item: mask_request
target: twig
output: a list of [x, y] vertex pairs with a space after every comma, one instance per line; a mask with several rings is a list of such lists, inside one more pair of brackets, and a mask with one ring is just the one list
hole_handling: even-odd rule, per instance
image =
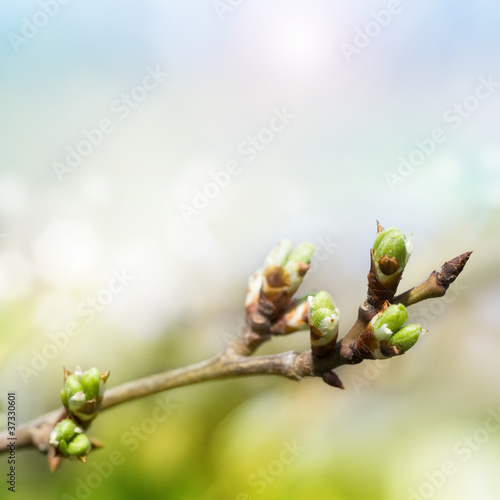
[[[310, 352], [300, 354], [292, 351], [274, 355], [250, 357], [237, 355], [236, 351], [241, 349], [241, 339], [227, 347], [225, 351], [207, 360], [178, 369], [170, 370], [126, 383], [106, 391], [102, 404], [101, 411], [132, 400], [175, 388], [195, 384], [205, 381], [225, 378], [255, 375], [280, 375], [293, 380], [301, 380], [307, 376], [313, 376]], [[63, 407], [22, 425], [16, 431], [16, 448], [35, 447], [46, 453], [48, 449], [48, 435], [56, 423], [66, 415], [66, 411]], [[3, 431], [0, 435], [0, 452], [7, 451], [8, 431]], [[247, 339], [254, 339], [254, 335], [247, 335]]]
[[463, 269], [472, 253], [471, 251], [463, 254], [449, 261], [444, 263], [440, 270], [432, 272], [430, 276], [422, 283], [395, 297], [392, 302], [402, 304], [407, 307], [427, 299], [443, 296], [452, 282], [456, 279]]
[[[251, 356], [261, 344], [270, 339], [273, 331], [270, 325], [266, 331], [257, 332], [248, 328], [222, 352], [207, 360], [181, 368], [170, 370], [126, 383], [106, 391], [102, 404], [101, 411], [143, 397], [171, 389], [211, 380], [256, 375], [278, 375], [297, 381], [309, 376], [321, 376], [327, 384], [343, 388], [342, 384], [332, 370], [342, 365], [359, 363], [364, 359], [370, 359], [370, 353], [357, 352], [356, 341], [362, 335], [371, 319], [378, 311], [376, 304], [380, 302], [370, 285], [375, 281], [369, 277], [369, 287], [367, 298], [359, 308], [358, 319], [344, 338], [337, 342], [327, 356], [317, 356], [309, 350], [301, 353], [291, 351], [273, 355]], [[464, 267], [471, 253], [468, 252], [444, 264], [439, 271], [435, 271], [421, 284], [393, 298], [392, 302], [409, 306], [428, 298], [442, 296]], [[39, 417], [18, 427], [16, 431], [16, 448], [34, 447], [50, 456], [49, 434], [57, 422], [67, 416], [67, 410], [63, 407]], [[7, 443], [8, 431], [0, 432], [0, 453], [8, 450]], [[302, 303], [300, 321], [304, 322], [307, 315], [307, 303]], [[266, 304], [260, 296], [258, 314], [265, 310]], [[275, 330], [282, 335], [285, 330], [281, 329]]]
[[128, 401], [174, 388], [193, 384], [205, 381], [233, 377], [270, 374], [281, 375], [294, 380], [301, 380], [304, 376], [311, 375], [311, 371], [296, 361], [300, 353], [291, 351], [275, 355], [251, 357], [239, 357], [233, 358], [223, 354], [218, 355], [208, 360], [182, 368], [168, 371], [123, 384], [107, 391], [102, 407], [103, 410]]

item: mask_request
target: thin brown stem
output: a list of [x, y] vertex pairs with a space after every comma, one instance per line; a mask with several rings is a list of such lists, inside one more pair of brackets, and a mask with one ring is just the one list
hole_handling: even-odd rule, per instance
[[402, 304], [406, 307], [410, 306], [427, 299], [444, 296], [451, 283], [456, 279], [463, 269], [469, 258], [472, 252], [466, 252], [451, 260], [444, 263], [440, 270], [432, 272], [430, 276], [422, 283], [414, 287], [395, 297], [391, 302]]
[[205, 381], [233, 377], [266, 374], [272, 374], [281, 375], [299, 381], [303, 376], [292, 366], [298, 353], [290, 352], [276, 355], [249, 357], [229, 357], [223, 353], [207, 360], [178, 369], [171, 370], [126, 383], [106, 391], [101, 410], [103, 410], [128, 401], [178, 387], [199, 383]]
[[[300, 354], [292, 351], [274, 355], [249, 357], [237, 355], [237, 351], [244, 350], [241, 342], [236, 341], [223, 352], [207, 360], [181, 368], [170, 370], [126, 383], [106, 391], [102, 404], [101, 411], [132, 400], [175, 388], [211, 380], [234, 377], [275, 374], [283, 376], [293, 380], [300, 380], [306, 376], [313, 376], [310, 353], [304, 353]], [[64, 408], [60, 408], [23, 425], [16, 430], [16, 448], [35, 447], [44, 452], [48, 450], [48, 436], [56, 423], [66, 415]], [[8, 450], [7, 444], [8, 433], [4, 430], [0, 435], [0, 453]], [[253, 342], [252, 346], [247, 346], [247, 350], [253, 350], [258, 343], [251, 333], [247, 338]]]

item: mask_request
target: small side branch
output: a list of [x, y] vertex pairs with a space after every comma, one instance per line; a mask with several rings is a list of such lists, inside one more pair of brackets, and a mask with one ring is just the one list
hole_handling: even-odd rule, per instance
[[466, 252], [451, 260], [444, 263], [440, 270], [432, 272], [430, 276], [422, 283], [395, 297], [392, 302], [402, 304], [407, 307], [427, 299], [444, 296], [448, 288], [455, 280], [462, 271], [468, 260], [472, 252]]

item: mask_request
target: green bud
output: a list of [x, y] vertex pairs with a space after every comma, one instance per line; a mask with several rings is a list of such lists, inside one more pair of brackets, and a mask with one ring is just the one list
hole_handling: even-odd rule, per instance
[[61, 439], [67, 442], [69, 442], [74, 436], [78, 427], [76, 425], [71, 419], [65, 419], [56, 425], [55, 429], [57, 429], [58, 439]]
[[74, 374], [67, 374], [71, 372], [66, 372], [67, 376], [61, 394], [61, 398], [65, 407], [81, 421], [88, 421], [96, 417], [103, 397], [105, 383], [110, 373], [102, 373], [96, 368], [92, 368], [87, 371], [82, 373], [78, 368]]
[[324, 308], [333, 310], [335, 309], [335, 305], [329, 293], [325, 291], [321, 291], [313, 295], [309, 295], [310, 312], [314, 312], [320, 309]]
[[83, 430], [79, 427], [70, 419], [65, 419], [57, 424], [51, 432], [49, 438], [49, 442], [54, 446], [55, 446], [59, 453], [65, 456], [74, 455], [82, 455], [86, 453], [90, 450], [91, 444], [87, 435], [83, 433]]
[[393, 335], [388, 339], [388, 343], [396, 347], [399, 351], [405, 352], [411, 348], [417, 341], [419, 337], [423, 330], [421, 325], [417, 324], [408, 324], [400, 329]]
[[379, 279], [383, 280], [392, 275], [403, 270], [410, 256], [412, 249], [411, 240], [406, 238], [403, 232], [395, 227], [392, 227], [380, 232], [376, 238], [373, 247], [373, 258], [376, 266]]
[[63, 441], [65, 440], [62, 441], [61, 440], [57, 446], [55, 445], [58, 451], [61, 455], [67, 456], [69, 455], [68, 450], [68, 446], [67, 441]]
[[101, 384], [101, 374], [99, 370], [94, 367], [82, 374], [80, 382], [84, 392], [86, 400], [90, 400], [99, 395], [100, 388]]
[[401, 304], [395, 304], [390, 306], [384, 311], [379, 313], [370, 321], [376, 338], [380, 341], [385, 341], [398, 330], [399, 330], [408, 318], [408, 314], [405, 307]]
[[315, 250], [315, 246], [308, 242], [303, 242], [296, 247], [290, 254], [286, 262], [286, 268], [295, 263], [304, 262], [307, 264], [310, 264], [312, 256]]
[[312, 314], [310, 317], [310, 324], [315, 327], [323, 333], [325, 337], [332, 337], [334, 333], [338, 330], [338, 315], [328, 309], [320, 309]]
[[73, 374], [68, 376], [61, 391], [61, 398], [63, 403], [67, 408], [69, 405], [69, 399], [77, 393], [81, 392], [83, 389], [80, 382], [78, 377]]
[[277, 246], [272, 250], [266, 258], [264, 262], [264, 268], [276, 265], [280, 266], [284, 266], [292, 249], [292, 242], [288, 240], [284, 240], [279, 242]]
[[69, 455], [76, 456], [86, 454], [90, 450], [91, 446], [90, 440], [86, 434], [81, 433], [76, 435], [72, 441], [68, 444], [67, 451]]
[[326, 291], [322, 291], [313, 296], [309, 296], [309, 322], [311, 330], [311, 342], [313, 349], [330, 344], [335, 343], [338, 333], [340, 312], [336, 307], [330, 295]]
[[[309, 268], [309, 264], [314, 251], [314, 246], [306, 242], [300, 244], [291, 252], [291, 242], [287, 240], [283, 240], [269, 255], [264, 262], [264, 267], [262, 271], [262, 285], [261, 290], [263, 294], [274, 306], [274, 311], [280, 312], [286, 309], [295, 293], [302, 282]], [[256, 288], [259, 283], [259, 272], [257, 272], [249, 283], [245, 304], [247, 311], [252, 308], [253, 305], [258, 303], [258, 296], [256, 293]]]

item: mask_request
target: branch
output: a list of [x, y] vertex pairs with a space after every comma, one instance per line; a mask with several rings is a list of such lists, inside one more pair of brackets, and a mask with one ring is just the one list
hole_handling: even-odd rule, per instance
[[178, 369], [168, 371], [126, 383], [107, 391], [104, 398], [101, 411], [108, 408], [142, 397], [178, 387], [185, 386], [205, 381], [234, 377], [271, 374], [284, 376], [293, 380], [300, 380], [304, 377], [312, 375], [310, 367], [302, 361], [305, 353], [301, 354], [291, 351], [274, 355], [250, 357], [230, 357], [226, 351], [210, 359]]
[[[320, 292], [308, 298], [292, 299], [308, 269], [313, 250], [312, 245], [304, 243], [291, 252], [291, 242], [282, 242], [266, 259], [264, 269], [256, 272], [250, 279], [245, 304], [248, 325], [238, 338], [217, 355], [204, 361], [135, 380], [107, 390], [104, 394], [100, 411], [140, 398], [175, 388], [218, 379], [256, 375], [279, 375], [298, 382], [306, 377], [322, 377], [326, 383], [343, 389], [342, 383], [333, 370], [342, 365], [359, 363], [365, 359], [384, 359], [405, 353], [419, 337], [415, 328], [421, 325], [410, 325], [405, 329], [399, 319], [403, 306], [409, 306], [428, 298], [443, 296], [463, 269], [472, 252], [467, 252], [444, 264], [439, 271], [435, 271], [421, 284], [395, 297], [396, 290], [411, 249], [400, 231], [392, 228], [386, 231], [378, 223], [378, 236], [371, 254], [367, 298], [359, 307], [357, 320], [342, 340], [337, 341], [338, 321], [338, 310], [327, 292]], [[52, 471], [63, 459], [49, 442], [49, 435], [57, 423], [67, 417], [76, 418], [64, 406], [18, 427], [15, 432], [16, 448], [34, 447], [48, 455]], [[291, 351], [272, 355], [252, 356], [259, 346], [276, 335], [284, 335], [310, 327], [312, 349], [301, 353]], [[8, 431], [0, 432], [0, 453], [8, 451]], [[389, 318], [382, 326], [372, 327], [382, 316]], [[395, 237], [399, 238], [399, 248], [394, 246]], [[392, 328], [391, 337], [383, 336]], [[82, 425], [88, 428], [90, 420]], [[70, 372], [65, 371], [65, 379]]]
[[[280, 375], [293, 380], [301, 380], [307, 376], [313, 376], [312, 364], [310, 351], [301, 354], [291, 351], [275, 355], [250, 357], [239, 354], [245, 352], [249, 355], [256, 350], [259, 345], [271, 337], [259, 335], [252, 331], [246, 330], [243, 335], [227, 347], [224, 351], [213, 357], [204, 361], [176, 369], [170, 370], [126, 383], [106, 391], [102, 402], [101, 411], [123, 403], [171, 389], [194, 384], [209, 380], [256, 375]], [[51, 431], [56, 423], [67, 415], [66, 408], [60, 408], [24, 424], [16, 429], [16, 448], [35, 447], [46, 454], [49, 449], [48, 439]], [[0, 433], [0, 453], [8, 451], [7, 442], [8, 434], [6, 430]]]
[[[336, 387], [343, 387], [337, 376], [332, 378], [331, 371], [344, 364], [357, 364], [366, 359], [376, 359], [375, 350], [382, 348], [384, 358], [404, 353], [387, 345], [381, 345], [375, 340], [373, 332], [370, 327], [370, 322], [377, 314], [391, 303], [398, 304], [408, 307], [426, 299], [444, 296], [449, 287], [463, 270], [472, 252], [466, 252], [451, 260], [444, 263], [440, 270], [432, 272], [427, 280], [388, 301], [388, 297], [393, 296], [402, 275], [397, 275], [396, 279], [388, 280], [389, 286], [381, 285], [375, 272], [374, 252], [372, 248], [371, 253], [371, 267], [368, 276], [368, 285], [367, 298], [359, 307], [357, 320], [343, 339], [336, 343], [332, 350], [326, 357], [313, 357], [314, 372], [323, 378], [325, 382]], [[379, 234], [384, 230], [377, 220], [377, 228]]]

